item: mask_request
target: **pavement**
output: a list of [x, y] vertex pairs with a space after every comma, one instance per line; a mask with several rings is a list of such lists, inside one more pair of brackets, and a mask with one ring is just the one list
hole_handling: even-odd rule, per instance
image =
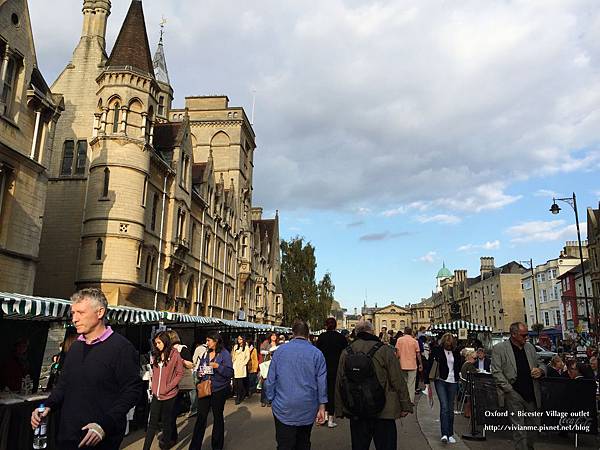
[[[423, 450], [438, 450], [444, 448], [448, 450], [508, 450], [513, 448], [513, 442], [509, 432], [488, 433], [485, 441], [468, 441], [461, 438], [462, 434], [470, 430], [469, 420], [459, 414], [455, 415], [455, 432], [456, 444], [444, 444], [440, 442], [439, 404], [436, 398], [431, 408], [425, 395], [417, 395], [415, 413], [397, 421], [398, 439], [398, 449]], [[260, 449], [265, 450], [276, 449], [274, 422], [271, 409], [260, 405], [259, 397], [256, 393], [252, 398], [245, 400], [241, 405], [235, 405], [233, 399], [228, 400], [225, 407], [225, 449], [232, 450]], [[311, 439], [313, 449], [338, 450], [351, 450], [349, 420], [338, 419], [338, 427], [331, 429], [321, 426], [313, 428]], [[535, 446], [535, 450], [563, 450], [576, 448], [574, 434], [563, 438], [554, 434], [541, 436]], [[178, 421], [180, 441], [173, 449], [178, 450], [188, 449], [195, 420], [181, 416]], [[144, 430], [136, 430], [124, 439], [122, 450], [142, 450], [145, 433]], [[587, 450], [600, 450], [600, 439], [596, 436], [579, 435], [577, 448]], [[211, 450], [210, 439], [212, 429], [212, 417], [209, 413], [207, 429], [202, 450]], [[151, 449], [159, 449], [156, 438]]]

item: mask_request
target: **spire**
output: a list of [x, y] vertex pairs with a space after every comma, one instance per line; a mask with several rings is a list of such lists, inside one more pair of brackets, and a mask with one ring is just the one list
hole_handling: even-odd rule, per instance
[[112, 66], [116, 67], [129, 66], [147, 73], [154, 77], [153, 65], [147, 35], [143, 10], [142, 2], [138, 0], [132, 0], [131, 4], [118, 36], [107, 64], [108, 67]]
[[170, 86], [170, 83], [166, 61], [164, 53], [163, 39], [164, 33], [164, 27], [167, 22], [165, 18], [163, 17], [160, 24], [160, 37], [157, 49], [154, 55], [153, 62], [153, 66], [155, 73], [155, 77], [157, 81], [165, 84]]

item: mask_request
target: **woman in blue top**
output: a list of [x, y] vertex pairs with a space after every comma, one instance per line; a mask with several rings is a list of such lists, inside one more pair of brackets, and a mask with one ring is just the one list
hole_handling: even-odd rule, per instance
[[[223, 414], [225, 402], [229, 394], [230, 383], [234, 373], [232, 361], [230, 353], [225, 349], [221, 335], [217, 332], [210, 332], [207, 337], [206, 342], [208, 349], [206, 356], [200, 361], [198, 372], [198, 379], [204, 380], [210, 377], [212, 384], [212, 393], [209, 397], [198, 398], [198, 414], [189, 450], [200, 450], [204, 437], [209, 409], [212, 409], [213, 417], [213, 428], [211, 442], [213, 450], [222, 450], [224, 446], [224, 419]], [[212, 374], [207, 373], [212, 370]]]

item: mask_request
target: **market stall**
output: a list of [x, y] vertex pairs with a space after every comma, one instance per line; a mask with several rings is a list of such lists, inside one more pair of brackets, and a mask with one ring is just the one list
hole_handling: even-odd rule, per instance
[[[6, 380], [6, 369], [0, 379], [0, 391], [10, 382], [9, 392], [0, 396], [0, 436], [10, 436], [10, 442], [0, 438], [0, 450], [31, 449], [32, 431], [25, 417], [49, 395], [44, 392], [53, 358], [59, 351], [71, 319], [71, 304], [70, 300], [0, 292], [0, 337], [5, 344], [0, 349], [0, 364], [14, 360], [23, 361], [24, 371], [14, 370], [13, 380]], [[227, 341], [241, 333], [256, 337], [269, 332], [288, 333], [289, 328], [257, 323], [191, 315], [177, 312], [148, 310], [134, 307], [109, 305], [107, 319], [112, 328], [129, 339], [142, 356], [149, 352], [152, 334], [159, 328], [174, 328], [180, 333], [183, 342], [193, 348], [193, 343], [202, 342], [209, 331], [220, 331]], [[145, 425], [143, 414], [141, 418], [132, 422], [132, 428]], [[31, 381], [22, 382], [25, 369]], [[55, 425], [51, 417], [49, 426], [52, 431]], [[54, 439], [49, 439], [49, 450]], [[139, 361], [142, 367], [144, 358]]]

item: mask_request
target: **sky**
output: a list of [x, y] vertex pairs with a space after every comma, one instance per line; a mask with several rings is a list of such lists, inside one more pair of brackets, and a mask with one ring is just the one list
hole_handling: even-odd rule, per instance
[[[150, 45], [155, 50], [163, 15], [167, 21], [163, 41], [177, 108], [183, 106], [185, 96], [227, 94], [232, 106], [241, 106], [253, 117], [257, 141], [254, 175], [254, 204], [263, 206], [267, 217], [279, 210], [281, 239], [302, 236], [316, 247], [319, 278], [328, 270], [336, 287], [336, 298], [350, 311], [368, 301], [369, 305], [408, 304], [430, 295], [435, 286], [435, 276], [444, 263], [450, 270], [467, 269], [469, 277], [478, 275], [480, 256], [494, 256], [497, 267], [512, 260], [533, 260], [535, 265], [557, 257], [566, 240], [576, 240], [574, 211], [565, 202], [559, 215], [549, 214], [553, 196], [566, 198], [576, 192], [583, 239], [586, 234], [586, 208], [599, 206], [600, 183], [600, 4], [595, 0], [548, 0], [541, 2], [517, 0], [405, 0], [401, 1], [315, 0], [229, 0], [143, 0]], [[39, 66], [50, 84], [68, 62], [81, 32], [81, 0], [29, 0]], [[126, 0], [113, 0], [106, 45], [111, 49], [130, 2]]]

